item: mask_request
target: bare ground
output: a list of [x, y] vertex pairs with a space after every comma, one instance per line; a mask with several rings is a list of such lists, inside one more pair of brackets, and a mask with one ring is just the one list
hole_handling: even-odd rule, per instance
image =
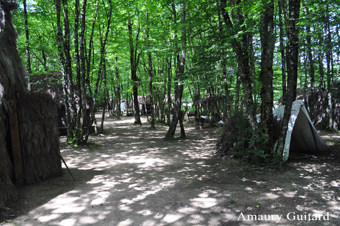
[[104, 134], [90, 137], [91, 146], [71, 148], [65, 144], [65, 138], [61, 138], [61, 152], [76, 180], [75, 183], [64, 167], [62, 176], [33, 185], [21, 187], [19, 191], [19, 199], [8, 210], [0, 224], [33, 226], [42, 225], [70, 226], [87, 225], [131, 226], [188, 225], [202, 226], [239, 225], [340, 225], [340, 179], [339, 172], [340, 166], [339, 143], [340, 133], [324, 133], [323, 138], [333, 144], [332, 154], [325, 156], [314, 156], [309, 159], [289, 160], [282, 171], [270, 168], [255, 168], [236, 161], [217, 158], [213, 156], [214, 146], [220, 133], [217, 128], [207, 128], [203, 130], [195, 130], [192, 123], [185, 123], [188, 140], [162, 141], [168, 128], [158, 124], [156, 130], [151, 130], [144, 117], [142, 126], [133, 125], [133, 117], [125, 117], [121, 120], [106, 118]]

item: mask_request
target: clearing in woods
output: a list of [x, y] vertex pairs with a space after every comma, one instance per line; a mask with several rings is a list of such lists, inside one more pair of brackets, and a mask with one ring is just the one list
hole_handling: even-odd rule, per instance
[[[214, 146], [220, 133], [219, 128], [208, 128], [196, 131], [193, 123], [185, 123], [188, 140], [178, 140], [167, 142], [162, 140], [168, 127], [157, 124], [157, 130], [151, 130], [146, 118], [142, 117], [143, 126], [134, 126], [134, 117], [123, 117], [121, 121], [108, 117], [104, 123], [105, 133], [90, 137], [91, 146], [71, 148], [65, 144], [65, 138], [61, 138], [61, 152], [76, 180], [75, 183], [64, 167], [62, 176], [33, 185], [21, 187], [19, 191], [19, 200], [7, 211], [0, 224], [32, 226], [42, 225], [71, 226], [87, 225], [130, 226], [191, 225], [198, 226], [241, 225], [340, 225], [340, 196], [339, 155], [335, 144], [331, 155], [313, 157], [309, 159], [289, 160], [282, 171], [270, 168], [254, 168], [236, 161], [217, 158], [213, 156]], [[340, 136], [336, 133], [322, 135], [326, 141], [335, 142]]]

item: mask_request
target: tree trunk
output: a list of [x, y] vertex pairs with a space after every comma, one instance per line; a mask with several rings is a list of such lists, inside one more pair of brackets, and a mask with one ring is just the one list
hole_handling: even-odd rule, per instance
[[[310, 83], [311, 91], [310, 89], [311, 95], [306, 94], [306, 97], [307, 95], [309, 99], [308, 102], [309, 113], [311, 118], [314, 118], [314, 113], [315, 109], [314, 106], [316, 101], [314, 96], [315, 76], [314, 62], [313, 55], [312, 47], [311, 34], [311, 29], [309, 25], [306, 26], [306, 31], [307, 51], [309, 66], [309, 73]], [[307, 6], [305, 9], [305, 15], [307, 15], [309, 14], [309, 10]], [[306, 64], [306, 71], [308, 67]], [[306, 93], [308, 91], [307, 89]]]
[[286, 77], [286, 61], [285, 50], [284, 41], [285, 29], [284, 25], [286, 20], [286, 13], [287, 11], [286, 0], [279, 0], [279, 4], [278, 2], [279, 8], [279, 18], [280, 38], [280, 45], [281, 61], [282, 81], [282, 93], [283, 91], [282, 100], [282, 104], [285, 105], [286, 101], [287, 84]]
[[239, 74], [239, 71], [237, 71], [236, 74], [236, 80], [237, 78], [236, 85], [236, 92], [235, 90], [236, 94], [235, 101], [234, 106], [235, 104], [235, 110], [238, 110], [240, 106], [240, 90], [241, 82]]
[[76, 120], [77, 116], [75, 99], [74, 92], [73, 78], [72, 73], [72, 60], [70, 51], [70, 39], [71, 35], [69, 25], [67, 0], [62, 0], [63, 8], [63, 27], [64, 33], [63, 38], [64, 36], [63, 45], [63, 50], [65, 57], [65, 73], [67, 81], [68, 97], [67, 95], [68, 100], [69, 108], [68, 106], [69, 114], [69, 119], [70, 119], [68, 127], [68, 139], [70, 139], [74, 141], [72, 142], [77, 142], [78, 138], [76, 132]]
[[24, 16], [25, 26], [26, 44], [26, 57], [27, 67], [26, 67], [28, 79], [28, 89], [30, 90], [31, 83], [30, 82], [30, 77], [32, 72], [31, 69], [30, 51], [29, 43], [30, 43], [29, 33], [28, 24], [28, 20], [27, 9], [26, 0], [23, 0], [24, 10]]
[[[179, 71], [178, 78], [179, 76], [179, 81], [182, 81], [183, 79], [184, 72], [185, 68], [186, 52], [186, 41], [187, 43], [186, 36], [186, 24], [185, 26], [186, 18], [186, 9], [185, 0], [182, 0], [181, 3], [181, 27], [182, 31], [181, 42], [181, 55], [180, 60]], [[186, 139], [185, 131], [184, 128], [182, 120], [183, 120], [183, 116], [181, 114], [180, 120], [181, 136], [179, 136], [183, 139]], [[182, 103], [183, 85], [179, 85], [179, 93], [180, 105], [178, 109], [179, 111], [180, 114], [181, 112]]]
[[[88, 54], [86, 60], [86, 66], [87, 64], [86, 71], [85, 82], [85, 86], [88, 87], [89, 94], [92, 98], [92, 91], [90, 83], [90, 71], [91, 73], [91, 70], [93, 75], [92, 67], [90, 66], [94, 65], [94, 57], [93, 38], [94, 34], [96, 19], [97, 21], [98, 8], [99, 4], [99, 0], [96, 0], [95, 14], [94, 15], [92, 23], [92, 27], [89, 41]], [[84, 44], [86, 47], [86, 39], [84, 39]], [[83, 132], [87, 133], [86, 131]], [[92, 64], [91, 62], [92, 59]], [[90, 123], [89, 121], [88, 123]]]
[[[254, 103], [253, 98], [252, 83], [250, 69], [249, 52], [250, 48], [248, 45], [249, 36], [246, 31], [242, 36], [242, 41], [240, 41], [235, 38], [232, 39], [231, 42], [232, 47], [236, 55], [238, 64], [238, 69], [241, 81], [243, 86], [244, 96], [246, 104], [247, 113], [249, 117], [251, 126], [254, 132], [257, 128], [257, 123], [255, 115]], [[226, 0], [221, 0], [222, 13], [225, 23], [228, 28], [232, 29], [232, 32], [236, 35], [238, 31], [235, 29], [227, 11], [225, 10], [226, 6]], [[237, 16], [238, 14], [238, 18], [240, 25], [244, 20], [241, 10], [239, 10]]]
[[170, 125], [171, 112], [172, 106], [171, 92], [172, 74], [172, 64], [171, 66], [172, 58], [171, 56], [167, 63], [167, 73], [168, 77], [167, 82], [167, 100], [168, 104], [167, 109], [167, 121], [166, 125]]
[[[57, 17], [56, 15], [57, 21], [57, 36], [56, 34], [57, 40], [59, 60], [59, 61], [61, 68], [61, 72], [63, 76], [62, 83], [64, 100], [65, 110], [67, 130], [68, 130], [68, 134], [72, 134], [72, 132], [70, 128], [71, 122], [72, 124], [70, 113], [70, 106], [68, 96], [69, 98], [68, 80], [67, 71], [66, 73], [65, 64], [65, 59], [63, 51], [62, 42], [63, 44], [63, 38], [61, 26], [61, 4], [60, 0], [55, 0], [56, 11]], [[68, 141], [70, 137], [68, 135]]]
[[[185, 22], [185, 5], [184, 0], [182, 0], [181, 3], [181, 23], [182, 27], [181, 46], [181, 55], [177, 54], [177, 68], [176, 72], [175, 99], [175, 105], [173, 113], [173, 117], [169, 128], [167, 133], [165, 137], [165, 140], [170, 140], [174, 138], [175, 133], [180, 114], [182, 103], [183, 84], [180, 84], [182, 77], [184, 73], [186, 40], [186, 28], [184, 24]], [[186, 138], [183, 123], [180, 122], [181, 132], [181, 138], [184, 139]], [[172, 3], [172, 6], [175, 24], [177, 20], [176, 16], [176, 12], [175, 5], [176, 4]], [[177, 37], [176, 30], [175, 32], [175, 40]]]
[[82, 89], [81, 84], [80, 59], [79, 50], [79, 32], [78, 34], [79, 26], [79, 21], [80, 13], [79, 8], [80, 8], [79, 4], [79, 0], [75, 0], [75, 16], [74, 37], [74, 41], [76, 68], [76, 74], [78, 93], [78, 99], [79, 97], [78, 103], [79, 107], [79, 111], [75, 112], [77, 113], [75, 124], [75, 135], [78, 141], [78, 144], [82, 142], [82, 136], [80, 126], [81, 128], [80, 122], [82, 106], [82, 97], [83, 99], [81, 92]]
[[[133, 30], [132, 32], [133, 23], [129, 18], [128, 24], [129, 38], [130, 54], [131, 74], [131, 79], [133, 82], [133, 97], [134, 105], [135, 113], [134, 111], [135, 116], [135, 120], [134, 124], [138, 124], [141, 125], [140, 114], [138, 99], [138, 86], [139, 81], [137, 77], [137, 70], [140, 53], [137, 56], [137, 43], [134, 45], [133, 40]], [[138, 42], [140, 27], [139, 25], [138, 28], [136, 36], [136, 43], [137, 41]]]
[[[90, 129], [89, 129], [92, 125], [93, 122], [96, 122], [95, 116], [95, 112], [97, 97], [99, 85], [99, 82], [101, 77], [103, 64], [105, 59], [105, 49], [107, 42], [108, 36], [110, 29], [111, 20], [113, 7], [112, 6], [112, 2], [113, 1], [109, 0], [110, 10], [108, 16], [107, 14], [108, 19], [105, 36], [104, 35], [104, 39], [105, 40], [101, 41], [101, 52], [100, 50], [101, 55], [99, 64], [98, 68], [98, 72], [95, 90], [93, 98], [93, 104], [90, 109], [91, 113], [91, 118], [88, 125], [88, 129], [86, 132], [86, 134], [84, 140], [84, 144], [86, 144], [89, 136], [90, 134]], [[102, 40], [102, 36], [101, 39]]]
[[116, 81], [115, 95], [116, 103], [117, 103], [116, 106], [117, 106], [116, 109], [117, 119], [120, 119], [121, 117], [121, 106], [120, 89], [120, 81], [119, 77], [118, 62], [118, 57], [115, 57], [115, 65]]
[[[222, 55], [221, 58], [222, 76], [223, 76], [221, 80], [223, 79], [224, 83], [224, 89], [225, 97], [223, 103], [224, 101], [224, 111], [223, 109], [224, 115], [224, 117], [225, 121], [228, 117], [228, 115], [230, 110], [229, 87], [228, 82], [227, 67], [227, 63], [226, 54], [224, 49], [222, 49], [221, 54]], [[221, 7], [218, 11], [219, 30], [220, 33], [224, 32], [223, 31], [223, 23], [221, 13]]]
[[319, 34], [319, 49], [318, 54], [319, 68], [320, 82], [319, 86], [323, 88], [325, 88], [324, 80], [325, 80], [324, 76], [324, 72], [323, 57], [324, 51], [322, 47], [324, 43], [323, 44], [323, 39], [322, 34]]
[[107, 83], [106, 66], [106, 60], [103, 66], [103, 70], [104, 68], [103, 72], [104, 88], [104, 105], [102, 114], [101, 127], [100, 131], [102, 134], [104, 130], [104, 126], [105, 114], [106, 108], [108, 101], [108, 97], [107, 99], [108, 93]]
[[337, 64], [338, 62], [337, 69], [337, 75], [336, 80], [338, 80], [339, 76], [339, 72], [340, 56], [340, 28], [339, 30], [340, 25], [338, 24], [336, 27], [336, 31], [338, 40], [338, 44], [337, 59]]
[[260, 79], [262, 87], [261, 88], [261, 124], [263, 129], [262, 132], [264, 136], [268, 137], [268, 142], [263, 145], [266, 154], [270, 154], [270, 153], [273, 148], [273, 133], [272, 129], [273, 123], [273, 66], [273, 57], [275, 40], [274, 29], [274, 1], [272, 0], [264, 5], [264, 11], [261, 17], [260, 35], [261, 39], [261, 47], [262, 51], [261, 58], [261, 66]]
[[332, 102], [331, 89], [333, 77], [333, 74], [331, 66], [332, 52], [332, 40], [330, 27], [328, 15], [329, 15], [329, 6], [327, 3], [326, 17], [327, 19], [325, 25], [325, 32], [327, 35], [325, 39], [326, 43], [326, 55], [327, 75], [327, 81], [328, 101], [327, 112], [329, 123], [328, 121], [328, 125], [329, 129], [333, 129], [333, 125], [332, 108]]
[[[316, 86], [315, 85], [315, 73], [314, 66], [313, 53], [312, 48], [311, 35], [311, 31], [310, 26], [307, 25], [306, 28], [307, 35], [306, 39], [307, 43], [308, 59], [309, 63], [309, 74], [311, 86], [312, 87]], [[306, 15], [310, 13], [309, 12], [308, 8], [305, 8], [306, 12]]]
[[296, 97], [297, 72], [298, 66], [298, 57], [299, 45], [298, 40], [299, 30], [296, 25], [298, 21], [299, 17], [300, 5], [300, 0], [289, 0], [289, 26], [287, 34], [288, 35], [287, 52], [287, 61], [288, 77], [287, 102], [286, 102], [284, 115], [282, 123], [282, 127], [280, 131], [279, 139], [277, 147], [277, 153], [279, 158], [286, 157], [284, 151], [286, 135], [288, 129], [288, 125], [291, 114], [292, 104]]
[[[149, 93], [150, 97], [151, 113], [151, 129], [155, 129], [155, 120], [154, 111], [153, 88], [153, 75], [152, 60], [152, 56], [150, 50], [151, 47], [149, 37], [150, 39], [149, 32], [149, 24], [148, 11], [146, 11], [146, 19], [147, 29], [146, 27], [147, 44], [149, 49], [148, 56], [148, 65], [149, 83]], [[147, 112], [147, 107], [146, 110]], [[147, 4], [146, 2], [145, 4]]]
[[[80, 116], [82, 118], [82, 122], [84, 125], [84, 121], [86, 117], [86, 109], [87, 99], [86, 95], [87, 91], [86, 82], [86, 66], [85, 51], [86, 53], [85, 47], [86, 49], [85, 40], [85, 30], [86, 24], [85, 26], [86, 18], [86, 10], [87, 0], [83, 0], [82, 16], [81, 25], [81, 30], [79, 36], [79, 48], [80, 54], [79, 58], [80, 62], [80, 76], [79, 74], [80, 80], [80, 87], [79, 94], [81, 97], [81, 102], [80, 107], [81, 111]], [[81, 141], [83, 141], [84, 135], [84, 131], [82, 126], [80, 137], [81, 135]]]
[[166, 73], [167, 69], [166, 68], [165, 57], [163, 57], [162, 67], [163, 81], [163, 90], [161, 98], [159, 98], [157, 102], [160, 106], [161, 112], [160, 122], [164, 124], [165, 122], [165, 115], [166, 103], [167, 87], [167, 78]]

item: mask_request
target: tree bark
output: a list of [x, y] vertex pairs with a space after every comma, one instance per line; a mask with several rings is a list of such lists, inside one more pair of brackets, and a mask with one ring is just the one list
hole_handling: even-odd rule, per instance
[[333, 125], [332, 108], [332, 100], [331, 89], [333, 78], [333, 71], [331, 67], [332, 53], [332, 40], [330, 26], [329, 18], [327, 17], [329, 14], [329, 5], [327, 4], [326, 14], [325, 19], [326, 17], [325, 28], [325, 34], [327, 34], [326, 39], [325, 37], [326, 45], [326, 55], [327, 75], [327, 84], [328, 98], [327, 96], [328, 102], [327, 110], [328, 120], [328, 125], [329, 129], [333, 129]]
[[[314, 87], [315, 85], [315, 73], [314, 66], [313, 53], [312, 49], [311, 34], [311, 30], [309, 25], [306, 26], [307, 37], [306, 35], [307, 47], [308, 54], [309, 68], [309, 75], [310, 79], [311, 87]], [[306, 14], [307, 16], [309, 13], [309, 9], [307, 8], [305, 8]]]
[[[94, 52], [93, 43], [93, 39], [95, 27], [95, 25], [97, 18], [98, 12], [99, 0], [96, 0], [96, 4], [94, 17], [93, 17], [91, 33], [89, 41], [88, 54], [86, 61], [86, 66], [87, 64], [86, 70], [87, 68], [85, 80], [86, 85], [89, 89], [90, 94], [92, 95], [92, 90], [90, 87], [90, 83], [89, 79], [91, 70], [91, 66], [93, 65], [94, 55], [93, 50]], [[84, 39], [84, 44], [86, 40], [87, 39]], [[91, 62], [92, 59], [92, 64]], [[93, 54], [93, 58], [92, 56]]]
[[[146, 21], [147, 27], [146, 29], [147, 43], [149, 50], [147, 56], [148, 54], [148, 65], [149, 83], [149, 93], [150, 97], [151, 113], [151, 129], [155, 129], [155, 120], [154, 111], [153, 88], [153, 75], [152, 60], [151, 47], [150, 43], [149, 26], [149, 22], [148, 11], [146, 11]], [[148, 4], [146, 3], [145, 3], [146, 5]], [[146, 110], [147, 112], [147, 109]]]
[[[312, 47], [311, 34], [311, 29], [309, 25], [307, 23], [306, 29], [306, 33], [307, 51], [309, 66], [309, 74], [311, 90], [310, 89], [311, 95], [307, 95], [309, 98], [308, 102], [309, 112], [311, 118], [314, 118], [314, 113], [315, 109], [314, 108], [315, 102], [316, 102], [314, 93], [315, 79], [315, 74], [314, 63]], [[308, 7], [305, 7], [305, 15], [309, 15], [309, 11]]]
[[[226, 54], [224, 49], [222, 49], [221, 52], [221, 60], [222, 74], [222, 78], [224, 83], [223, 87], [224, 87], [225, 98], [224, 103], [224, 111], [223, 109], [224, 115], [224, 117], [225, 121], [228, 117], [228, 115], [230, 110], [229, 87], [228, 83], [227, 66], [227, 61]], [[221, 7], [218, 11], [219, 33], [220, 31], [221, 35], [223, 31], [223, 23], [221, 13]]]
[[[245, 98], [247, 113], [250, 119], [250, 125], [255, 132], [257, 128], [257, 123], [255, 115], [254, 103], [253, 98], [251, 75], [250, 70], [249, 51], [250, 49], [248, 40], [249, 38], [247, 32], [242, 33], [241, 41], [235, 38], [231, 38], [231, 44], [234, 51], [236, 55], [238, 64], [238, 69], [243, 88]], [[227, 11], [225, 10], [226, 6], [226, 0], [221, 0], [222, 14], [225, 23], [227, 27], [231, 30], [232, 34], [230, 35], [237, 35], [237, 30], [235, 29]], [[237, 14], [238, 15], [238, 19], [241, 24], [244, 19], [240, 9]]]
[[116, 109], [117, 119], [120, 119], [121, 117], [121, 106], [120, 89], [121, 88], [120, 85], [119, 71], [118, 66], [118, 57], [115, 57], [115, 66], [116, 80], [115, 95], [116, 101], [117, 105], [116, 103], [117, 108]]
[[[180, 84], [181, 81], [184, 73], [185, 59], [186, 37], [186, 28], [184, 24], [185, 22], [185, 4], [184, 0], [182, 0], [181, 3], [181, 23], [182, 27], [181, 46], [181, 55], [177, 54], [177, 65], [175, 83], [175, 106], [173, 112], [173, 117], [171, 122], [167, 133], [165, 137], [165, 140], [170, 140], [174, 138], [175, 133], [178, 122], [179, 119], [180, 121], [181, 133], [181, 138], [184, 139], [186, 138], [184, 127], [182, 121], [183, 117], [180, 117], [181, 115], [182, 98], [183, 88], [183, 84]], [[172, 8], [174, 19], [175, 25], [177, 21], [175, 5], [176, 4], [172, 3]], [[177, 39], [177, 32], [175, 29], [175, 39]]]
[[[182, 82], [184, 74], [186, 59], [186, 44], [187, 40], [186, 36], [187, 36], [185, 21], [186, 23], [186, 9], [185, 0], [181, 0], [181, 28], [182, 32], [181, 41], [181, 53], [178, 78], [179, 76], [179, 82]], [[182, 115], [183, 113], [181, 110], [182, 104], [183, 86], [181, 83], [178, 88], [179, 89], [178, 93], [178, 97], [180, 100], [180, 105], [176, 107], [176, 111], [178, 107], [178, 110], [181, 117], [178, 119], [180, 120], [181, 136], [179, 136], [183, 139], [186, 139], [186, 137], [183, 122], [184, 115]]]
[[337, 75], [336, 80], [338, 80], [339, 76], [339, 72], [340, 56], [340, 28], [339, 30], [340, 25], [338, 24], [336, 27], [336, 31], [338, 40], [338, 44], [337, 59], [338, 64], [337, 67]]
[[101, 127], [100, 131], [102, 134], [104, 130], [104, 126], [105, 114], [106, 108], [108, 101], [108, 92], [107, 83], [106, 66], [106, 60], [104, 60], [103, 68], [103, 72], [104, 88], [104, 105], [102, 114]]
[[86, 134], [84, 140], [84, 144], [86, 144], [89, 136], [90, 134], [90, 129], [89, 129], [93, 122], [95, 122], [95, 110], [96, 106], [99, 83], [102, 73], [103, 64], [105, 60], [105, 48], [107, 43], [108, 35], [110, 30], [110, 26], [112, 17], [112, 11], [113, 9], [111, 0], [109, 0], [110, 10], [108, 16], [107, 14], [108, 20], [106, 30], [106, 32], [103, 40], [101, 43], [101, 52], [100, 50], [101, 55], [99, 64], [98, 68], [98, 72], [95, 90], [93, 97], [93, 105], [90, 107], [91, 115], [90, 123], [88, 125], [88, 129], [86, 132]]
[[80, 61], [79, 50], [79, 32], [78, 34], [79, 26], [79, 20], [80, 12], [79, 8], [80, 8], [79, 4], [79, 0], [75, 0], [75, 16], [74, 37], [74, 41], [76, 68], [76, 76], [78, 92], [78, 96], [79, 100], [78, 99], [79, 110], [75, 113], [77, 114], [76, 118], [75, 127], [76, 125], [75, 131], [75, 135], [78, 141], [78, 145], [82, 140], [81, 131], [80, 126], [81, 128], [80, 122], [82, 106], [82, 98], [83, 98], [81, 94], [82, 87], [81, 86]]
[[260, 35], [261, 39], [261, 47], [262, 51], [261, 58], [261, 66], [260, 79], [262, 87], [261, 88], [261, 117], [262, 135], [268, 137], [268, 142], [264, 146], [265, 151], [269, 154], [273, 148], [273, 133], [272, 129], [273, 123], [273, 66], [273, 58], [275, 42], [274, 25], [274, 1], [272, 0], [264, 5], [264, 11], [261, 17]]
[[63, 51], [65, 58], [64, 65], [65, 63], [64, 69], [65, 67], [65, 73], [67, 81], [68, 97], [67, 95], [68, 100], [69, 108], [68, 106], [69, 114], [69, 119], [70, 119], [68, 127], [68, 139], [70, 139], [76, 142], [77, 142], [78, 137], [76, 135], [76, 120], [77, 116], [74, 89], [72, 70], [72, 59], [70, 51], [70, 39], [71, 35], [69, 25], [68, 11], [68, 7], [67, 0], [62, 0], [63, 8], [63, 28], [64, 32], [63, 47]]
[[319, 36], [319, 43], [318, 58], [319, 68], [320, 82], [319, 87], [325, 88], [325, 86], [324, 79], [325, 81], [324, 74], [324, 69], [323, 58], [324, 52], [323, 47], [322, 49], [324, 43], [323, 42], [324, 40], [321, 33], [317, 36]]
[[172, 106], [171, 92], [172, 74], [172, 66], [171, 64], [172, 60], [171, 58], [173, 57], [170, 57], [167, 62], [167, 73], [168, 77], [167, 82], [167, 100], [168, 104], [167, 109], [167, 121], [166, 125], [170, 125], [171, 112]]
[[279, 37], [280, 41], [281, 64], [282, 78], [282, 93], [283, 91], [282, 100], [282, 104], [285, 105], [286, 101], [287, 84], [286, 73], [286, 61], [285, 50], [284, 41], [285, 29], [284, 25], [287, 17], [286, 14], [287, 11], [286, 0], [279, 0], [278, 4], [279, 6], [279, 23], [280, 33]]
[[[70, 126], [72, 122], [70, 112], [69, 95], [70, 95], [68, 87], [68, 82], [69, 82], [67, 74], [65, 67], [65, 59], [63, 49], [63, 38], [61, 24], [61, 4], [60, 0], [55, 0], [56, 11], [57, 17], [56, 15], [57, 23], [57, 36], [56, 34], [58, 49], [59, 61], [61, 68], [61, 72], [63, 76], [62, 82], [65, 110], [66, 122], [68, 133], [69, 134], [72, 134], [72, 130]], [[68, 138], [69, 141], [70, 137], [68, 134]]]
[[[138, 47], [137, 43], [134, 45], [133, 40], [133, 29], [132, 31], [133, 25], [133, 23], [130, 18], [128, 21], [129, 40], [130, 54], [131, 74], [131, 79], [133, 83], [133, 96], [135, 115], [135, 120], [134, 124], [138, 124], [141, 125], [139, 105], [138, 98], [138, 86], [139, 81], [137, 77], [137, 69], [140, 56], [140, 52], [139, 54], [137, 54], [138, 48], [136, 47]], [[136, 36], [136, 43], [138, 41], [140, 30], [140, 26], [138, 26], [138, 28]]]
[[[85, 30], [86, 14], [86, 10], [87, 0], [83, 0], [82, 16], [81, 25], [81, 30], [79, 36], [79, 46], [80, 54], [79, 58], [80, 62], [80, 73], [79, 77], [80, 81], [80, 87], [79, 94], [81, 97], [81, 101], [80, 110], [81, 108], [80, 117], [82, 118], [82, 122], [84, 125], [84, 120], [86, 120], [86, 108], [87, 100], [86, 95], [87, 91], [86, 80], [86, 62], [85, 55], [86, 49], [85, 51], [86, 46], [85, 41]], [[81, 136], [81, 141], [83, 141], [84, 133], [85, 132], [83, 128], [81, 130], [80, 138]]]
[[291, 115], [292, 104], [296, 97], [297, 74], [298, 64], [299, 39], [298, 37], [299, 33], [299, 29], [296, 25], [298, 21], [299, 17], [300, 5], [300, 0], [289, 0], [289, 26], [287, 34], [288, 35], [287, 50], [287, 60], [288, 78], [287, 101], [285, 106], [285, 110], [279, 137], [277, 148], [277, 153], [280, 158], [287, 156], [283, 156], [284, 152], [284, 146], [287, 132], [289, 124], [289, 120]]
[[29, 36], [28, 21], [27, 9], [26, 0], [23, 0], [24, 10], [24, 18], [25, 26], [26, 44], [26, 56], [27, 68], [26, 66], [28, 81], [28, 88], [30, 91], [30, 85], [31, 87], [30, 81], [30, 77], [32, 73], [31, 68], [30, 51], [30, 40]]

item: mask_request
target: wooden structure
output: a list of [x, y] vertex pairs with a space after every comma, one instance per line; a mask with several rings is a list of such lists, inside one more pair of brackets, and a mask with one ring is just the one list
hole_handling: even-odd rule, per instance
[[26, 73], [17, 50], [16, 40], [17, 34], [12, 22], [12, 15], [11, 10], [16, 9], [18, 6], [15, 0], [0, 0], [0, 15], [2, 15], [0, 22], [0, 214], [7, 202], [16, 198], [17, 194], [15, 185], [27, 184], [31, 183], [61, 174], [61, 157], [59, 151], [59, 142], [57, 120], [57, 111], [50, 95], [46, 94], [31, 94], [27, 92]]
[[[11, 100], [15, 98], [16, 93], [25, 91], [27, 86], [25, 79], [26, 72], [23, 66], [22, 66], [20, 57], [18, 53], [16, 44], [17, 34], [12, 22], [12, 15], [11, 10], [15, 9], [18, 6], [15, 1], [9, 0], [0, 0], [0, 13], [1, 17], [0, 22], [0, 211], [5, 205], [5, 203], [17, 197], [16, 190], [13, 183], [14, 174], [13, 167], [13, 160], [12, 143], [10, 137], [9, 127], [15, 123], [15, 116], [9, 114], [11, 110]], [[11, 117], [11, 124], [10, 126], [9, 119]]]

